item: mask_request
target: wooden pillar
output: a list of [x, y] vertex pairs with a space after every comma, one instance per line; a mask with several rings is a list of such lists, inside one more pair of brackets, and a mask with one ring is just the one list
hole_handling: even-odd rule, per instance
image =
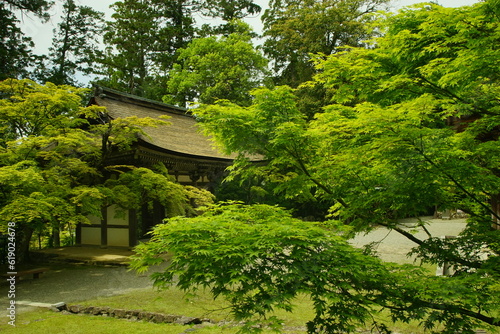
[[217, 186], [221, 181], [224, 176], [225, 172], [224, 168], [215, 167], [217, 168], [212, 168], [207, 174], [208, 183], [206, 187], [206, 189], [212, 193], [215, 193], [215, 190]]
[[108, 212], [107, 207], [105, 207], [101, 209], [102, 213], [101, 228], [101, 248], [107, 248], [108, 239], [107, 228], [107, 215], [108, 217], [107, 210]]
[[165, 216], [165, 207], [158, 202], [159, 201], [154, 201], [153, 204], [153, 227], [158, 224], [161, 224], [166, 217]]
[[75, 244], [76, 246], [80, 246], [81, 245], [82, 233], [82, 225], [83, 224], [79, 223], [76, 225], [75, 234], [76, 234], [75, 239]]
[[193, 170], [195, 171], [190, 172], [190, 179], [192, 182], [192, 186], [197, 187], [198, 183], [198, 181], [200, 178], [200, 174], [198, 170]]
[[131, 209], [130, 211], [129, 209], [129, 247], [133, 247], [137, 245], [137, 227], [138, 223], [137, 218], [137, 212], [135, 209]]

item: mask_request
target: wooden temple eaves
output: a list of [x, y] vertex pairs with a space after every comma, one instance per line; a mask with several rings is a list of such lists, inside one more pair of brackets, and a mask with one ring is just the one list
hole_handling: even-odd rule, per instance
[[215, 148], [211, 139], [200, 132], [195, 118], [189, 110], [155, 101], [135, 96], [104, 87], [96, 87], [90, 104], [106, 107], [111, 119], [122, 118], [134, 116], [141, 118], [145, 117], [158, 118], [162, 116], [169, 116], [168, 121], [171, 125], [144, 128], [145, 136], [140, 136], [130, 151], [113, 153], [107, 160], [107, 164], [125, 164], [146, 167], [150, 167], [157, 163], [163, 163], [179, 183], [205, 187], [209, 188], [211, 183], [220, 178], [224, 170], [233, 163], [236, 156], [223, 154]]
[[[159, 163], [163, 163], [171, 174], [180, 184], [189, 185], [212, 190], [217, 183], [222, 178], [227, 167], [233, 163], [237, 155], [227, 155], [222, 153], [215, 148], [210, 138], [200, 133], [196, 120], [189, 110], [146, 99], [103, 87], [96, 87], [90, 104], [106, 107], [110, 120], [135, 116], [139, 118], [169, 116], [169, 125], [143, 128], [145, 135], [140, 135], [137, 140], [129, 150], [112, 152], [106, 157], [105, 163], [109, 166], [120, 166], [125, 165], [150, 168]], [[156, 224], [161, 223], [169, 214], [166, 208], [156, 201], [143, 204], [141, 208], [127, 210], [123, 213], [119, 203], [112, 204], [102, 208], [101, 217], [90, 216], [91, 224], [78, 224], [76, 231], [76, 243], [82, 245], [98, 245], [102, 247], [114, 246], [125, 247], [133, 247], [142, 239], [150, 237], [148, 233]], [[112, 167], [110, 173], [109, 177], [113, 177]]]

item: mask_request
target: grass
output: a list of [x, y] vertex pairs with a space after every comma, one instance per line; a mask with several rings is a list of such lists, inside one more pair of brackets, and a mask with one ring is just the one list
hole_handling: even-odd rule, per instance
[[[192, 327], [175, 324], [159, 324], [98, 316], [64, 314], [41, 309], [17, 314], [16, 327], [8, 326], [6, 317], [0, 320], [0, 333], [38, 333], [53, 332], [56, 328], [58, 334], [115, 333], [152, 333], [177, 334], [184, 333]], [[187, 299], [185, 294], [177, 288], [173, 287], [164, 291], [159, 291], [152, 289], [138, 289], [125, 294], [99, 298], [78, 303], [84, 306], [94, 306], [146, 311], [203, 318], [208, 318], [216, 322], [232, 320], [227, 304], [224, 300], [214, 300], [208, 292], [200, 291], [196, 297], [193, 296]], [[296, 299], [294, 311], [290, 313], [278, 311], [274, 314], [285, 321], [285, 334], [300, 334], [305, 333], [304, 326], [314, 315], [312, 304], [307, 296], [301, 296]], [[196, 333], [205, 334], [215, 333], [228, 334], [236, 333], [238, 328], [230, 326], [209, 325], [211, 326], [196, 326]], [[402, 323], [393, 324], [390, 329], [395, 332], [402, 333], [425, 333], [416, 321], [410, 324]], [[376, 315], [376, 321], [390, 323], [387, 311]], [[434, 268], [427, 268], [430, 273], [434, 272]], [[271, 333], [269, 330], [263, 333]], [[366, 332], [371, 330], [367, 327]]]
[[210, 297], [208, 293], [201, 293], [196, 297], [192, 297], [188, 298], [183, 292], [178, 289], [173, 287], [165, 291], [159, 291], [151, 289], [139, 289], [126, 294], [108, 297], [104, 297], [79, 303], [84, 306], [95, 306], [127, 309], [134, 310], [138, 309], [149, 312], [155, 312], [167, 314], [184, 315], [194, 317], [215, 319], [213, 320], [218, 321], [225, 320], [229, 315], [227, 310], [228, 304], [220, 300], [215, 301]]
[[[97, 316], [64, 314], [39, 309], [35, 311], [18, 314], [15, 328], [7, 324], [5, 319], [0, 324], [0, 332], [11, 333], [37, 333], [52, 332], [55, 327], [58, 334], [111, 333], [117, 332], [132, 333], [183, 333], [191, 327], [174, 324], [158, 324]], [[231, 320], [227, 303], [218, 300], [214, 301], [208, 293], [200, 292], [197, 297], [192, 297], [186, 300], [184, 293], [176, 288], [172, 288], [160, 292], [150, 289], [141, 289], [121, 295], [100, 298], [79, 303], [84, 306], [95, 306], [139, 310], [204, 318], [208, 318], [216, 322]], [[292, 334], [298, 334], [305, 333], [304, 327], [306, 322], [314, 317], [311, 301], [305, 296], [301, 296], [296, 299], [296, 306], [293, 313], [279, 311], [274, 314], [285, 321], [285, 333]], [[196, 332], [201, 334], [208, 333], [232, 334], [237, 332], [237, 327], [212, 325], [208, 326], [196, 326]], [[421, 333], [417, 323], [412, 324], [397, 324], [391, 329], [400, 333]], [[388, 317], [381, 314], [380, 320]], [[263, 333], [271, 333], [269, 330]]]
[[[216, 322], [232, 320], [229, 308], [229, 304], [223, 300], [214, 300], [212, 296], [207, 292], [201, 291], [195, 296], [188, 297], [177, 288], [173, 287], [164, 291], [160, 291], [149, 289], [142, 289], [122, 295], [107, 297], [86, 301], [78, 304], [85, 306], [94, 306], [130, 309], [138, 309], [150, 312], [157, 312], [167, 314], [184, 315], [202, 318], [208, 318]], [[286, 327], [303, 327], [307, 321], [311, 320], [314, 316], [311, 302], [307, 296], [301, 296], [296, 299], [297, 306], [292, 314], [284, 311], [277, 311], [274, 315], [286, 320]]]
[[[0, 333], [38, 333], [53, 332], [56, 327], [58, 334], [101, 333], [148, 333], [182, 333], [191, 327], [175, 324], [157, 324], [139, 321], [132, 321], [108, 317], [85, 315], [78, 315], [59, 313], [43, 309], [34, 310], [17, 314], [15, 327], [8, 324], [9, 318], [0, 319]], [[226, 321], [231, 321], [231, 317], [227, 303], [222, 300], [213, 300], [209, 293], [201, 291], [198, 295], [187, 298], [183, 292], [173, 287], [164, 291], [159, 291], [152, 289], [139, 289], [125, 294], [99, 298], [78, 303], [83, 306], [95, 306], [154, 312], [203, 318], [208, 318], [215, 322]], [[300, 312], [286, 322], [288, 327], [303, 327], [306, 321], [313, 317], [311, 309], [307, 303], [307, 297], [299, 302]], [[236, 333], [238, 329], [231, 325], [224, 326], [214, 325], [203, 325], [196, 328], [196, 333], [216, 333], [229, 334]], [[283, 318], [290, 317], [289, 313], [283, 313], [276, 314]], [[305, 333], [295, 329], [287, 331], [287, 333]], [[271, 333], [269, 330], [263, 333]]]
[[[142, 333], [146, 334], [176, 334], [183, 333], [189, 326], [173, 324], [157, 324], [145, 322], [135, 322], [119, 319], [103, 317], [83, 315], [70, 315], [44, 310], [38, 310], [31, 312], [21, 313], [16, 320], [16, 326], [14, 327], [4, 323], [0, 324], [0, 332], [5, 333], [27, 334], [40, 333], [79, 334], [88, 334], [131, 333], [138, 334]], [[214, 333], [229, 334], [237, 331], [233, 328], [211, 327], [196, 329], [197, 333]]]

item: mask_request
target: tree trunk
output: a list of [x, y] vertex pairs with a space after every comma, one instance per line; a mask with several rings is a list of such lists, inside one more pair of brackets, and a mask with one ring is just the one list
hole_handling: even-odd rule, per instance
[[16, 257], [16, 264], [29, 262], [30, 258], [29, 254], [30, 244], [31, 238], [34, 230], [30, 227], [26, 226], [20, 226], [17, 228], [16, 241], [15, 239], [17, 252]]
[[492, 211], [496, 214], [492, 214], [492, 229], [496, 230], [500, 230], [500, 219], [497, 217], [500, 217], [500, 192], [499, 194], [493, 195], [491, 198], [491, 203]]
[[54, 225], [52, 229], [52, 238], [53, 242], [52, 243], [54, 248], [59, 248], [60, 246], [60, 229], [59, 225]]

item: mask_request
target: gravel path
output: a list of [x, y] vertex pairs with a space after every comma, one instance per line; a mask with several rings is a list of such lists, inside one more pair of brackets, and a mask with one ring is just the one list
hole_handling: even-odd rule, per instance
[[[53, 266], [49, 266], [50, 270], [45, 273], [38, 279], [27, 278], [16, 282], [16, 294], [15, 299], [18, 304], [17, 311], [21, 312], [32, 309], [24, 304], [30, 302], [54, 304], [60, 302], [70, 303], [74, 304], [85, 300], [125, 293], [135, 289], [152, 288], [152, 283], [146, 275], [138, 275], [134, 272], [128, 271], [127, 267], [112, 267], [81, 265], [57, 265]], [[9, 286], [3, 281], [0, 287], [0, 306], [8, 305], [9, 301], [8, 296], [8, 292]]]
[[[400, 263], [408, 263], [414, 260], [407, 257], [407, 253], [416, 245], [405, 237], [395, 231], [391, 231], [385, 228], [380, 227], [367, 234], [361, 234], [355, 237], [351, 242], [355, 247], [360, 247], [373, 242], [380, 242], [376, 248], [380, 258], [385, 261]], [[430, 223], [426, 227], [433, 237], [450, 236], [456, 236], [466, 227], [465, 219], [441, 220], [443, 219], [432, 219], [432, 217], [422, 217], [421, 219]], [[420, 239], [428, 239], [427, 235], [421, 228], [417, 229], [412, 228], [418, 219], [406, 219], [401, 221], [406, 227], [403, 228], [408, 231], [415, 230], [414, 235]]]

